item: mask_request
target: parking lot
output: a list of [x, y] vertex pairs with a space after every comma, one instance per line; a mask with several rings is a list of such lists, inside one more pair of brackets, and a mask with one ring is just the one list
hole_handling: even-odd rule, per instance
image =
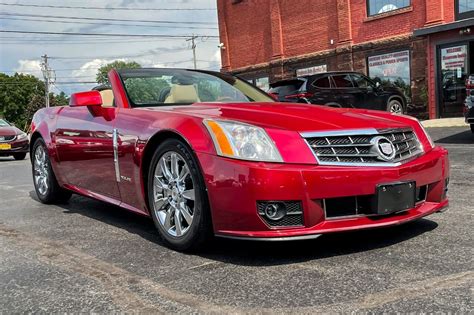
[[151, 219], [138, 216], [107, 204], [75, 195], [67, 204], [50, 206], [37, 202], [33, 187], [29, 160], [19, 161], [0, 157], [0, 309], [6, 313], [33, 312], [137, 312], [260, 313], [265, 312], [298, 313], [367, 311], [374, 312], [474, 312], [473, 296], [474, 272], [473, 264], [474, 162], [474, 137], [467, 127], [457, 128], [433, 128], [429, 130], [435, 141], [449, 149], [451, 162], [450, 210], [404, 225], [385, 229], [329, 235], [310, 241], [271, 243], [217, 240], [199, 254], [184, 254], [165, 248], [156, 233]]

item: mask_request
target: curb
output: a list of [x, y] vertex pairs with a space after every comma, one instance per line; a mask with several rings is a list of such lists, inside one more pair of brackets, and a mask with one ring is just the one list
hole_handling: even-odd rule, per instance
[[446, 127], [468, 127], [469, 125], [465, 123], [465, 119], [463, 118], [444, 118], [440, 119], [426, 120], [421, 122], [422, 125], [427, 128]]

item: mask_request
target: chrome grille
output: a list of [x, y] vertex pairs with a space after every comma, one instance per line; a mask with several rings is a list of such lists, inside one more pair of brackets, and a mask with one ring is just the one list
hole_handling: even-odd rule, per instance
[[9, 142], [14, 141], [16, 139], [16, 135], [0, 135], [0, 143]]
[[[423, 153], [420, 143], [412, 129], [394, 129], [386, 130], [364, 129], [362, 130], [352, 130], [328, 132], [302, 133], [302, 135], [312, 150], [319, 164], [324, 165], [350, 165], [359, 164], [376, 166], [381, 165], [387, 166], [394, 165], [398, 165], [402, 162], [417, 156]], [[375, 147], [374, 141], [376, 137], [387, 139], [392, 143], [395, 151], [393, 158], [388, 159], [381, 154]]]

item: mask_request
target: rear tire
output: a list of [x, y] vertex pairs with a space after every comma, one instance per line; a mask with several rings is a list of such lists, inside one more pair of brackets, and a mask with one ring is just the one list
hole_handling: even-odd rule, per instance
[[180, 140], [174, 139], [167, 139], [157, 149], [152, 158], [148, 174], [148, 185], [147, 189], [150, 212], [156, 227], [162, 239], [169, 247], [181, 251], [192, 251], [200, 249], [204, 243], [212, 237], [212, 224], [206, 188], [197, 161], [190, 148]]
[[13, 155], [14, 159], [17, 160], [24, 160], [26, 156], [26, 153], [16, 153], [14, 154]]
[[60, 203], [65, 202], [70, 198], [72, 194], [71, 192], [60, 187], [53, 171], [45, 142], [42, 138], [38, 138], [35, 142], [33, 146], [31, 159], [32, 163], [32, 172], [34, 185], [37, 196], [40, 201], [45, 204]]
[[470, 128], [472, 133], [474, 133], [474, 124], [470, 124]]
[[387, 106], [387, 111], [394, 114], [404, 114], [405, 111], [402, 102], [397, 99], [392, 99], [394, 100], [390, 100]]

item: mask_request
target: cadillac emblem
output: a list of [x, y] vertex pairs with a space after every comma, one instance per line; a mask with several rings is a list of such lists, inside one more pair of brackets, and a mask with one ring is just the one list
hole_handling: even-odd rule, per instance
[[381, 136], [376, 136], [378, 137], [374, 137], [371, 141], [372, 147], [371, 152], [377, 154], [378, 159], [388, 162], [393, 161], [396, 155], [396, 150], [393, 144], [388, 138]]

